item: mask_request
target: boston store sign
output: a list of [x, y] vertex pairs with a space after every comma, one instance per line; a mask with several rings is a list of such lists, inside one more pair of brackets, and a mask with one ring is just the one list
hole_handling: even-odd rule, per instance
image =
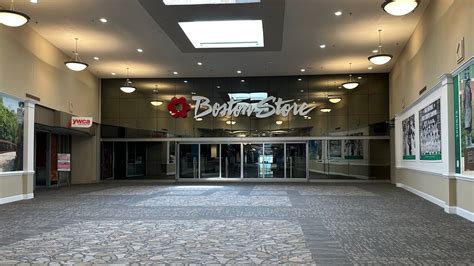
[[[225, 103], [212, 103], [209, 98], [202, 96], [192, 96], [192, 101], [194, 101], [194, 118], [196, 119], [211, 115], [214, 117], [225, 117], [254, 116], [258, 118], [267, 118], [276, 115], [285, 117], [292, 113], [294, 116], [305, 116], [316, 107], [312, 106], [304, 102], [300, 104], [295, 103], [294, 100], [285, 100], [273, 96], [261, 97], [256, 97], [252, 98], [252, 95], [245, 96], [239, 95], [241, 97], [229, 95], [230, 100]], [[190, 106], [184, 97], [178, 98], [174, 97], [168, 105], [168, 109], [171, 115], [176, 118], [181, 117], [186, 117], [189, 110], [190, 110]]]

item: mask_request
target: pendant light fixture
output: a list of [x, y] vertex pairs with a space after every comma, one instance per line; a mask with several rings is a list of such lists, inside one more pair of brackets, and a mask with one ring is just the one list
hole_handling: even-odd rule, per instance
[[342, 101], [342, 98], [337, 96], [332, 96], [328, 98], [329, 102], [334, 103], [332, 104], [336, 104]]
[[128, 77], [129, 77], [129, 68], [127, 68], [127, 73], [126, 80], [123, 86], [120, 87], [120, 90], [125, 93], [133, 93], [136, 89], [136, 88], [132, 86], [132, 83]]
[[342, 84], [342, 86], [346, 89], [352, 90], [353, 89], [357, 88], [359, 86], [359, 82], [355, 81], [352, 80], [352, 63], [349, 63], [350, 67], [349, 77], [349, 81]]
[[11, 27], [18, 27], [22, 26], [27, 23], [30, 19], [31, 18], [27, 15], [23, 13], [14, 10], [14, 0], [11, 1], [10, 9], [0, 9], [0, 24]]
[[78, 72], [83, 70], [87, 68], [88, 66], [89, 65], [81, 61], [80, 60], [80, 59], [78, 51], [78, 38], [75, 38], [76, 45], [75, 47], [74, 56], [71, 60], [64, 62], [64, 63], [68, 69], [69, 68], [70, 70]]
[[379, 34], [379, 37], [378, 54], [370, 56], [368, 58], [369, 61], [376, 65], [383, 65], [387, 63], [392, 59], [392, 55], [388, 54], [384, 54], [382, 51], [382, 47], [381, 34], [382, 30], [380, 29], [378, 30]]
[[420, 4], [420, 0], [386, 0], [381, 6], [383, 10], [391, 15], [396, 16], [402, 16], [414, 11], [419, 5]]
[[157, 90], [158, 85], [155, 85], [155, 90], [154, 88], [153, 93], [155, 97], [152, 97], [156, 99], [153, 99], [154, 100], [150, 101], [150, 104], [154, 106], [155, 107], [161, 106], [163, 103], [163, 101], [155, 98], [158, 93], [158, 88]]

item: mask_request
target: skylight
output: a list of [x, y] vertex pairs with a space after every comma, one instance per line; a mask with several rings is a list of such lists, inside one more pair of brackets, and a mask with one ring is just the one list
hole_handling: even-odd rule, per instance
[[199, 49], [206, 48], [239, 48], [260, 47], [264, 47], [263, 25], [262, 20], [230, 20], [228, 21], [206, 21], [184, 22], [179, 22], [180, 26], [195, 48]]
[[264, 92], [257, 92], [253, 93], [230, 93], [228, 94], [230, 99], [232, 99], [236, 101], [243, 101], [247, 100], [254, 101], [260, 101], [267, 98], [268, 97], [268, 93]]
[[239, 4], [256, 3], [260, 3], [260, 0], [163, 0], [164, 5], [197, 5], [216, 4]]

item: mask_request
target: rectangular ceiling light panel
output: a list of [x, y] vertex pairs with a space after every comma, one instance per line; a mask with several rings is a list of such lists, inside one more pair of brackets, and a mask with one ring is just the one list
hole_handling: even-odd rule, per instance
[[163, 0], [164, 5], [198, 5], [217, 4], [239, 4], [256, 3], [260, 3], [261, 0]]
[[206, 48], [239, 48], [260, 47], [264, 47], [264, 42], [263, 25], [262, 20], [231, 20], [227, 21], [206, 21], [184, 22], [179, 22], [180, 26], [195, 48], [199, 49]]

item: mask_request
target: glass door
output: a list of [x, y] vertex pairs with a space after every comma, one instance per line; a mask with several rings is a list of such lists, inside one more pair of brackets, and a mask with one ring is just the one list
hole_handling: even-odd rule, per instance
[[221, 167], [222, 170], [221, 177], [226, 178], [241, 178], [241, 144], [222, 144], [221, 147], [222, 156]]
[[216, 178], [220, 177], [220, 144], [200, 144], [200, 178]]
[[264, 146], [263, 164], [264, 172], [264, 178], [284, 178], [284, 163], [285, 165], [284, 158], [284, 144], [273, 144], [265, 143]]
[[264, 178], [265, 160], [263, 156], [263, 144], [244, 144], [244, 173], [243, 178]]
[[286, 155], [287, 159], [286, 164], [286, 178], [306, 178], [306, 143], [286, 143]]
[[179, 178], [199, 178], [198, 164], [199, 156], [199, 144], [179, 144]]

